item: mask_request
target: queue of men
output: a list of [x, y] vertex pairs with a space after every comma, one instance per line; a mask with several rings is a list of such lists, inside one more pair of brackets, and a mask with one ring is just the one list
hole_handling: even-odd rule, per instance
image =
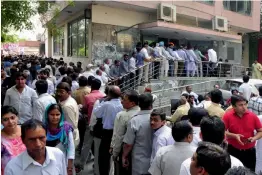
[[[153, 97], [151, 93], [138, 94], [134, 89], [125, 91], [116, 85], [107, 86], [107, 81], [117, 72], [117, 64], [108, 71], [107, 61], [94, 72], [93, 65], [87, 65], [85, 72], [79, 62], [76, 67], [72, 62], [67, 67], [62, 59], [56, 60], [51, 58], [45, 59], [32, 57], [26, 58], [17, 57], [4, 59], [12, 63], [12, 67], [2, 67], [2, 74], [10, 76], [2, 79], [2, 88], [6, 92], [1, 96], [4, 97], [3, 106], [13, 106], [18, 113], [21, 129], [21, 138], [26, 148], [21, 154], [11, 157], [4, 170], [6, 175], [27, 174], [70, 174], [79, 173], [85, 168], [85, 164], [94, 157], [94, 174], [107, 175], [114, 169], [114, 174], [119, 175], [127, 174], [134, 175], [181, 175], [185, 174], [192, 175], [213, 175], [235, 174], [239, 172], [258, 173], [262, 170], [261, 155], [262, 119], [257, 117], [261, 114], [261, 106], [260, 99], [262, 95], [262, 87], [259, 88], [259, 97], [251, 97], [249, 86], [242, 86], [239, 94], [231, 97], [231, 106], [226, 112], [221, 108], [222, 94], [219, 89], [215, 89], [206, 95], [205, 100], [200, 100], [189, 85], [182, 94], [177, 108], [170, 118], [160, 109], [153, 109]], [[69, 164], [73, 157], [66, 159], [68, 151], [46, 146], [46, 138], [50, 137], [51, 131], [45, 126], [46, 120], [46, 109], [53, 103], [58, 103], [61, 108], [65, 123], [72, 128], [73, 144], [80, 157], [79, 163], [75, 158], [73, 167]], [[8, 129], [12, 124], [12, 116], [4, 123]], [[123, 66], [120, 70], [127, 71], [128, 63], [119, 63]], [[169, 119], [172, 124], [167, 124]], [[68, 134], [63, 136], [69, 138]], [[146, 51], [142, 48], [142, 53]]]

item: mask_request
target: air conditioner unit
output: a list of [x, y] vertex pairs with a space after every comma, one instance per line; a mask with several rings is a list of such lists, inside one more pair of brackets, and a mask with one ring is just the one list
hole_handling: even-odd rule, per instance
[[228, 31], [228, 22], [227, 18], [218, 16], [215, 16], [213, 19], [213, 30], [224, 31]]
[[176, 6], [169, 4], [160, 3], [159, 5], [158, 12], [157, 10], [158, 15], [157, 18], [165, 21], [169, 21], [176, 22]]

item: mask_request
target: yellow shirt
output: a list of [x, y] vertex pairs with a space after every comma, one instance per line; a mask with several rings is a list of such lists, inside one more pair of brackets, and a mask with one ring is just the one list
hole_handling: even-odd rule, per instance
[[171, 117], [171, 121], [174, 122], [175, 122], [185, 115], [188, 115], [188, 110], [189, 112], [190, 106], [188, 104], [184, 104], [184, 105], [179, 106], [175, 112]]
[[230, 109], [234, 109], [233, 108], [231, 104], [225, 111], [226, 112], [230, 110]]
[[83, 106], [84, 102], [84, 97], [90, 93], [91, 91], [92, 90], [88, 87], [81, 87], [79, 88], [73, 92], [72, 97], [76, 100], [77, 104], [82, 104]]
[[224, 116], [225, 112], [221, 107], [220, 105], [212, 102], [210, 106], [206, 108], [208, 109], [205, 110], [207, 110], [209, 115], [212, 116], [216, 115], [217, 116], [221, 118]]

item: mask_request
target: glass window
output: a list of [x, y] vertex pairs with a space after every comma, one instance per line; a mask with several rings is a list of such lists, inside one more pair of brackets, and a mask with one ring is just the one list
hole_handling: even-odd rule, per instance
[[82, 56], [80, 57], [88, 56], [88, 20], [83, 18], [81, 18], [69, 24], [68, 31], [69, 31], [68, 38], [68, 56]]
[[224, 0], [223, 3], [224, 8], [231, 11], [239, 13], [246, 15], [251, 15], [251, 0]]
[[59, 55], [63, 56], [64, 54], [64, 33], [63, 28], [60, 28], [55, 36], [54, 35], [53, 42], [53, 51], [54, 55]]
[[214, 5], [214, 0], [201, 0], [197, 2], [201, 2], [209, 5]]

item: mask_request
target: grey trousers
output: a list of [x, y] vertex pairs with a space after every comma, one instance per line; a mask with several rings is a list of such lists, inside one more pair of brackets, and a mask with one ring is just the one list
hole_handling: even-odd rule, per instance
[[101, 139], [96, 137], [92, 138], [94, 139], [94, 155], [95, 153], [94, 158], [94, 171], [95, 175], [100, 175], [99, 170], [99, 165], [98, 160], [99, 154], [99, 150]]
[[85, 136], [84, 134], [84, 140], [81, 153], [80, 161], [80, 165], [83, 166], [85, 165], [88, 160], [89, 156], [93, 141], [93, 137], [90, 133], [90, 128], [88, 123], [86, 126]]

